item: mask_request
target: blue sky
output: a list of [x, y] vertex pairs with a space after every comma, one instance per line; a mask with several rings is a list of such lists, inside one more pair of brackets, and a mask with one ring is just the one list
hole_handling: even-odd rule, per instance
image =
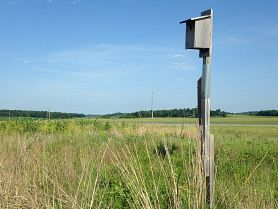
[[201, 74], [202, 61], [198, 56], [198, 50], [184, 50], [185, 27], [178, 22], [199, 15], [201, 11], [210, 8], [214, 8], [212, 83], [212, 108], [235, 112], [266, 109], [278, 109], [278, 68], [278, 24], [277, 1], [221, 1], [213, 0], [209, 1], [199, 0], [190, 1], [172, 0], [109, 0], [0, 0], [0, 23], [1, 27], [0, 44], [0, 89], [1, 99], [0, 108], [13, 109], [44, 110], [100, 114], [104, 113], [137, 111], [150, 108], [152, 91], [154, 91], [154, 109], [162, 109], [192, 107], [196, 107], [196, 82]]

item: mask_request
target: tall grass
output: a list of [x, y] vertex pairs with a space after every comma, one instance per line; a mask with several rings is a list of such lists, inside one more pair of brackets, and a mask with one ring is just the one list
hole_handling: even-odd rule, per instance
[[[104, 121], [88, 120], [14, 120], [9, 122], [1, 121], [0, 126], [0, 208], [161, 208], [205, 208], [205, 189], [198, 140], [198, 132], [195, 127], [131, 124], [123, 122], [113, 123]], [[216, 189], [215, 208], [277, 208], [278, 187], [277, 174], [277, 140], [274, 140], [276, 131], [269, 141], [259, 141], [255, 139], [242, 138], [238, 137], [232, 140], [226, 138], [221, 131], [215, 129], [216, 140]]]

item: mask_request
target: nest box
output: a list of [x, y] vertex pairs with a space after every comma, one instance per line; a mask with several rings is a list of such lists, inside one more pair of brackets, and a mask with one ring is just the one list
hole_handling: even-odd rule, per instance
[[197, 49], [205, 51], [209, 51], [211, 49], [212, 43], [212, 10], [211, 9], [205, 11], [201, 13], [201, 16], [192, 18], [181, 22], [179, 23], [186, 23], [186, 33], [185, 48], [188, 49]]

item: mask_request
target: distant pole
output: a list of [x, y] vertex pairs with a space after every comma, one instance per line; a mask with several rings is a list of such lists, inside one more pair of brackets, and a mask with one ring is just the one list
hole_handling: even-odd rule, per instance
[[50, 109], [49, 107], [48, 114], [48, 118], [50, 121], [51, 116]]
[[152, 119], [154, 117], [153, 112], [153, 100], [154, 92], [152, 90], [152, 94], [151, 105], [151, 111]]
[[10, 121], [11, 114], [10, 109], [9, 112], [9, 119]]

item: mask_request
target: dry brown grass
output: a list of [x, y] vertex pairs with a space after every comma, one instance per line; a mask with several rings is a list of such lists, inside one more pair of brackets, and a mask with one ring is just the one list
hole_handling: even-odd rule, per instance
[[62, 140], [57, 136], [53, 138], [48, 136], [38, 135], [34, 137], [14, 135], [12, 136], [1, 136], [1, 143], [0, 163], [1, 167], [0, 174], [0, 208], [52, 208], [60, 205], [69, 208], [87, 208], [88, 203], [88, 199], [94, 200], [94, 194], [97, 190], [96, 186], [92, 187], [94, 181], [98, 178], [98, 174], [101, 167], [102, 157], [102, 149], [97, 152], [87, 147], [78, 148], [71, 144], [63, 143], [59, 149], [51, 144], [56, 140]]
[[[153, 147], [156, 146], [154, 141], [144, 141], [145, 150], [148, 156], [148, 168], [151, 174], [152, 181], [155, 191], [155, 200], [151, 200], [152, 187], [147, 190], [147, 184], [149, 184], [149, 178], [143, 170], [144, 165], [140, 162], [137, 151], [136, 144], [132, 142], [132, 147], [124, 141], [124, 137], [131, 136], [137, 136], [142, 137], [151, 136], [164, 138], [168, 136], [179, 137], [183, 134], [192, 135], [191, 130], [183, 133], [176, 127], [166, 127], [158, 126], [145, 125], [131, 128], [129, 127], [121, 129], [113, 128], [109, 129], [106, 133], [108, 137], [107, 142], [101, 143], [95, 143], [96, 147], [91, 145], [71, 143], [75, 137], [71, 136], [67, 136], [56, 134], [51, 135], [39, 134], [1, 134], [0, 173], [0, 208], [51, 208], [55, 207], [78, 208], [95, 208], [98, 204], [101, 208], [101, 201], [103, 194], [98, 191], [101, 175], [108, 175], [102, 172], [103, 164], [106, 168], [111, 167], [117, 168], [122, 175], [123, 180], [127, 185], [133, 195], [132, 199], [134, 202], [129, 201], [129, 206], [137, 209], [139, 205], [145, 208], [161, 208], [158, 195], [158, 181], [164, 181], [165, 186], [169, 189], [168, 193], [173, 199], [169, 199], [171, 208], [181, 208], [181, 201], [179, 198], [179, 186], [176, 177], [174, 165], [171, 161], [170, 153], [167, 153], [167, 160], [162, 162], [159, 156], [153, 159]], [[99, 137], [102, 133], [92, 133], [86, 137]], [[170, 173], [166, 169], [165, 164], [170, 165]], [[111, 146], [107, 147], [109, 141], [112, 141]]]
[[[89, 126], [79, 130], [75, 122], [71, 122], [67, 133], [18, 133], [4, 132], [0, 133], [0, 208], [134, 208], [173, 208], [177, 209], [186, 208], [200, 209], [205, 208], [205, 196], [204, 183], [200, 153], [197, 128], [192, 126], [167, 126], [150, 124], [140, 125], [111, 126], [110, 128], [97, 128]], [[217, 187], [216, 208], [267, 208], [271, 209], [277, 207], [275, 192], [272, 188], [260, 188], [252, 181], [254, 176], [269, 185], [273, 184], [270, 176], [255, 176], [261, 169], [266, 159], [272, 154], [269, 152], [254, 165], [242, 182], [228, 179], [216, 180]], [[157, 151], [161, 142], [166, 150], [165, 157]], [[232, 156], [235, 161], [238, 157], [234, 151]], [[223, 153], [227, 146], [219, 146]], [[176, 145], [176, 151], [172, 152], [172, 145]], [[272, 162], [276, 162], [274, 157]]]

